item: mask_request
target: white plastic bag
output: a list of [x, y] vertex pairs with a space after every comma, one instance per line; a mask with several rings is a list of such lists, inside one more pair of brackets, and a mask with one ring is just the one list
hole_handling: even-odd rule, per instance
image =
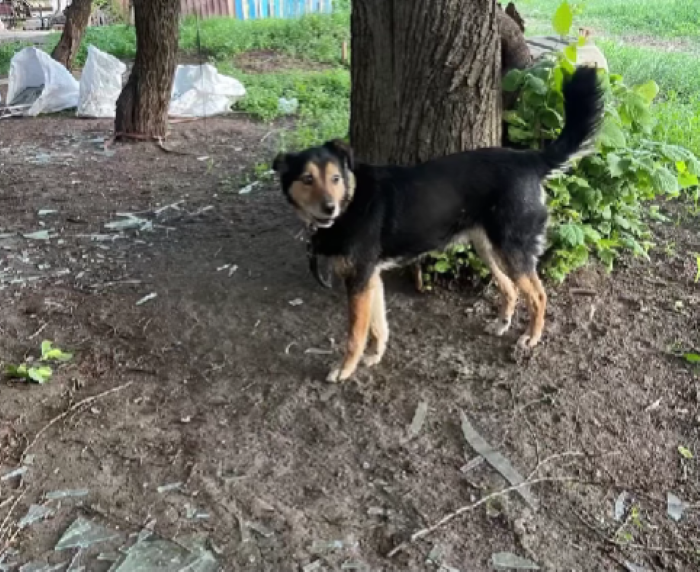
[[29, 116], [35, 116], [41, 113], [52, 113], [71, 108], [77, 107], [79, 96], [79, 83], [63, 65], [57, 62], [40, 49], [33, 47], [27, 47], [15, 54], [11, 61], [10, 67], [7, 99], [8, 105], [12, 105], [15, 99], [27, 89], [37, 89], [43, 87], [39, 96], [24, 113]]
[[77, 115], [84, 117], [107, 118], [114, 118], [116, 114], [116, 102], [121, 92], [123, 76], [126, 71], [126, 65], [113, 56], [102, 51], [89, 44], [88, 49], [88, 57], [81, 76], [79, 90], [79, 99]]
[[176, 70], [169, 109], [169, 115], [173, 117], [206, 117], [225, 114], [229, 112], [232, 105], [245, 96], [246, 91], [242, 83], [231, 77], [219, 74], [214, 66], [210, 64], [202, 65], [179, 65]]

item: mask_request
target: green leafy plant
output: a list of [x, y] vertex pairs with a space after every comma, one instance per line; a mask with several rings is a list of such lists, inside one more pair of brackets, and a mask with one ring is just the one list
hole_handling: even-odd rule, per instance
[[489, 273], [489, 269], [473, 250], [471, 246], [462, 244], [457, 244], [442, 252], [436, 252], [431, 255], [424, 269], [423, 284], [425, 290], [432, 290], [435, 282], [441, 279], [454, 280], [467, 268], [474, 272], [481, 278], [486, 278]]
[[[628, 87], [620, 75], [601, 72], [600, 77], [605, 102], [604, 119], [593, 153], [577, 161], [569, 172], [550, 179], [546, 187], [550, 217], [547, 252], [544, 262], [545, 273], [552, 279], [560, 282], [571, 272], [587, 264], [593, 255], [609, 269], [624, 251], [646, 257], [653, 244], [647, 223], [648, 219], [663, 219], [657, 205], [649, 206], [649, 201], [661, 198], [673, 198], [698, 186], [700, 160], [688, 149], [654, 140], [652, 136], [656, 122], [651, 106], [660, 91], [654, 80]], [[503, 79], [503, 89], [520, 93], [515, 108], [504, 114], [509, 141], [522, 147], [537, 149], [556, 138], [564, 124], [563, 96], [562, 87], [575, 70], [576, 51], [580, 39], [559, 53], [544, 59], [528, 70], [512, 70]], [[433, 275], [459, 272], [464, 265], [458, 254], [432, 255], [426, 272]], [[567, 35], [574, 19], [566, 1], [554, 17], [553, 24], [558, 34]]]
[[10, 378], [19, 379], [23, 379], [27, 381], [32, 381], [41, 384], [47, 383], [51, 378], [53, 374], [52, 368], [48, 366], [41, 366], [31, 367], [25, 364], [23, 364], [18, 366], [10, 365], [6, 367], [6, 375]]
[[564, 36], [568, 34], [573, 23], [573, 19], [574, 15], [571, 7], [567, 1], [563, 1], [559, 6], [554, 15], [552, 22], [554, 29], [559, 35]]
[[41, 356], [37, 363], [14, 365], [8, 365], [5, 370], [6, 376], [12, 379], [20, 379], [37, 383], [42, 384], [49, 382], [53, 374], [53, 370], [47, 363], [64, 363], [69, 361], [73, 358], [73, 354], [54, 347], [53, 342], [44, 339], [41, 345]]
[[48, 362], [65, 362], [69, 361], [73, 358], [73, 354], [65, 352], [53, 346], [53, 342], [46, 340], [41, 343], [41, 360]]
[[678, 446], [678, 451], [681, 456], [685, 459], [689, 460], [693, 459], [693, 455], [691, 451], [686, 447], [681, 445]]

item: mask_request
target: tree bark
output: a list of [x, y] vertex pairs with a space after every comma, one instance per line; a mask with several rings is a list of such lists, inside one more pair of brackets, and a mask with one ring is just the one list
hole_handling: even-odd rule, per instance
[[71, 69], [81, 44], [82, 37], [89, 22], [92, 8], [92, 0], [74, 0], [65, 10], [65, 22], [61, 37], [58, 43], [51, 54], [53, 59], [64, 65], [66, 68]]
[[473, 148], [499, 145], [501, 133], [500, 46], [495, 0], [353, 0], [351, 23], [351, 73], [352, 81], [350, 139], [360, 160], [376, 163], [416, 164], [438, 156]]
[[117, 101], [115, 124], [115, 131], [119, 140], [125, 135], [137, 135], [147, 137], [165, 137], [167, 130], [167, 117], [177, 57], [179, 30], [180, 0], [133, 0], [137, 44], [135, 60], [130, 76]]

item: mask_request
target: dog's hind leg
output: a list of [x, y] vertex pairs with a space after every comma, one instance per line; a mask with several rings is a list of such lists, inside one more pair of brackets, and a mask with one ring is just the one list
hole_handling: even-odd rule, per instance
[[363, 361], [366, 366], [371, 367], [378, 364], [382, 359], [386, 350], [389, 334], [388, 323], [386, 317], [386, 311], [384, 287], [381, 277], [377, 275], [377, 284], [373, 291], [370, 324], [370, 332], [372, 339], [373, 353], [366, 356]]
[[372, 304], [379, 281], [379, 276], [377, 272], [360, 288], [356, 288], [352, 279], [348, 281], [348, 315], [349, 321], [348, 336], [345, 354], [340, 366], [332, 370], [327, 377], [328, 382], [339, 382], [348, 379], [355, 371], [366, 348], [372, 314]]
[[487, 325], [486, 332], [498, 336], [502, 336], [509, 330], [517, 303], [518, 293], [515, 284], [503, 270], [497, 254], [484, 231], [480, 229], [475, 229], [469, 233], [469, 237], [479, 257], [488, 265], [502, 298], [500, 305], [498, 318], [493, 322]]
[[527, 348], [532, 348], [538, 344], [542, 336], [544, 326], [547, 300], [546, 292], [535, 270], [517, 278], [516, 285], [523, 294], [527, 303], [530, 316], [530, 321], [526, 333], [521, 336], [518, 341], [519, 346]]

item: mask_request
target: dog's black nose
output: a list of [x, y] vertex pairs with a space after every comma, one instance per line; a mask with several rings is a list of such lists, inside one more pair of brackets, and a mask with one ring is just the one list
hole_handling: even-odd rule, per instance
[[321, 207], [321, 209], [324, 214], [330, 215], [334, 213], [335, 211], [335, 201], [332, 199], [326, 199], [322, 202]]

